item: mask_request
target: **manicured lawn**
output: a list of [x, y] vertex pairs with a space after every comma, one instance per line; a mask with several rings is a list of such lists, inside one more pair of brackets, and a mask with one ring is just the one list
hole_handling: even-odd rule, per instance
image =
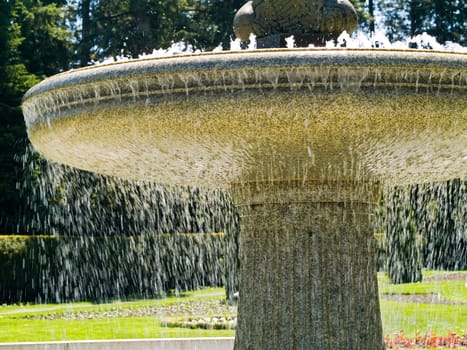
[[173, 328], [169, 328], [163, 325], [162, 320], [152, 317], [133, 317], [131, 318], [117, 318], [82, 320], [24, 320], [20, 319], [12, 320], [0, 320], [0, 342], [6, 342], [73, 340], [104, 339], [158, 338], [177, 338], [200, 337], [213, 337], [234, 336], [234, 330], [216, 330], [216, 331], [201, 329]]
[[[0, 342], [106, 339], [193, 337], [215, 337], [234, 336], [234, 330], [224, 329], [195, 329], [167, 326], [168, 322], [188, 320], [192, 318], [231, 317], [236, 315], [236, 308], [226, 305], [222, 302], [225, 296], [223, 288], [212, 288], [161, 299], [119, 301], [103, 304], [84, 303], [27, 305], [0, 305]], [[425, 279], [422, 283], [391, 285], [383, 274], [378, 275], [384, 333], [388, 338], [392, 339], [402, 332], [406, 338], [415, 338], [417, 334], [421, 336], [430, 333], [446, 337], [452, 332], [462, 335], [467, 333], [467, 271], [455, 273], [424, 271]]]
[[80, 303], [68, 304], [16, 305], [0, 306], [0, 342], [48, 341], [65, 340], [110, 339], [149, 338], [192, 337], [205, 337], [210, 336], [219, 337], [235, 335], [233, 330], [213, 330], [166, 327], [166, 320], [175, 318], [182, 319], [194, 316], [204, 317], [209, 316], [230, 316], [235, 312], [234, 308], [222, 304], [225, 294], [224, 290], [220, 288], [211, 288], [176, 296], [170, 296], [164, 299], [139, 300], [135, 301], [117, 301], [105, 304]]
[[[424, 271], [424, 281], [420, 283], [412, 283], [396, 285], [391, 285], [383, 273], [378, 275], [380, 298], [384, 333], [388, 339], [394, 340], [399, 338], [412, 339], [419, 337], [432, 338], [436, 335], [438, 339], [432, 342], [445, 340], [450, 337], [467, 336], [467, 272]], [[461, 348], [467, 348], [467, 337], [461, 342], [466, 345]]]
[[428, 332], [432, 332], [439, 335], [446, 335], [450, 332], [454, 332], [461, 334], [467, 332], [467, 305], [462, 306], [452, 305], [441, 305], [419, 304], [381, 301], [381, 307], [384, 333], [390, 335], [402, 331], [408, 336], [412, 337], [416, 334], [424, 334]]
[[424, 281], [420, 283], [414, 283], [395, 285], [389, 284], [380, 273], [379, 280], [379, 287], [384, 331], [389, 334], [403, 330], [409, 335], [413, 336], [417, 333], [423, 333], [431, 331], [441, 335], [450, 331], [458, 333], [467, 333], [467, 271], [461, 272], [440, 272], [426, 271], [424, 275]]

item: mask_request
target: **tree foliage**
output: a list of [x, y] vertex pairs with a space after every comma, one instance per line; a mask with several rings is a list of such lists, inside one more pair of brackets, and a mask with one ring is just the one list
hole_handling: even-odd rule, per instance
[[67, 69], [71, 58], [70, 43], [71, 34], [67, 26], [67, 21], [65, 9], [53, 2], [45, 5], [41, 1], [17, 0], [11, 2], [10, 21], [10, 51], [12, 58], [25, 66], [28, 72], [40, 77], [45, 77], [63, 70]]
[[241, 0], [221, 0], [199, 1], [194, 0], [192, 6], [191, 37], [189, 41], [197, 48], [203, 48], [210, 50], [220, 45], [228, 50], [231, 40], [235, 39], [232, 28], [232, 20], [237, 10], [242, 6], [245, 1]]
[[436, 38], [439, 42], [444, 43], [449, 41], [458, 43], [462, 45], [467, 45], [467, 34], [466, 30], [467, 20], [467, 3], [463, 0], [413, 0], [407, 1], [403, 0], [379, 1], [379, 8], [384, 16], [384, 24], [390, 40], [400, 40], [407, 36], [412, 37], [425, 32]]
[[184, 15], [185, 1], [171, 0], [128, 0], [116, 2], [111, 0], [102, 0], [93, 4], [90, 19], [90, 27], [91, 39], [96, 49], [94, 55], [98, 57], [125, 55], [134, 58], [143, 53], [150, 53], [154, 48], [168, 47], [174, 41], [182, 40], [180, 33], [184, 26]]
[[232, 19], [241, 4], [242, 0], [213, 0], [209, 1], [189, 0], [128, 0], [116, 2], [109, 0], [92, 1], [88, 0], [82, 0], [74, 4], [76, 16], [82, 19], [82, 25], [77, 32], [79, 60], [81, 66], [87, 65], [89, 61], [98, 61], [108, 57], [125, 56], [135, 58], [144, 53], [150, 53], [155, 49], [166, 48], [177, 42], [183, 41], [200, 50], [210, 50], [220, 45], [227, 48], [232, 37]]
[[20, 106], [23, 94], [43, 77], [68, 69], [71, 56], [70, 32], [68, 28], [64, 3], [52, 1], [18, 0], [0, 0], [0, 158], [0, 229], [4, 232], [15, 232], [19, 219], [19, 213], [18, 209], [22, 205], [16, 185], [20, 172], [20, 166], [14, 156], [24, 151], [26, 132]]

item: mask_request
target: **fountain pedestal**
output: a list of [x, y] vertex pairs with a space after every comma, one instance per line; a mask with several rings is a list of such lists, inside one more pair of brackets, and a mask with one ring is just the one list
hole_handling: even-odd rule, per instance
[[374, 260], [373, 235], [370, 224], [374, 193], [367, 183], [320, 182], [277, 182], [265, 184], [251, 184], [242, 188], [234, 188], [235, 198], [241, 214], [240, 258], [241, 262], [240, 298], [235, 349], [312, 349], [331, 350], [384, 349]]

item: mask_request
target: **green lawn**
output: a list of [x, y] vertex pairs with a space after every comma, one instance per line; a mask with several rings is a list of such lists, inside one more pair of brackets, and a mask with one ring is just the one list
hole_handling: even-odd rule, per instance
[[0, 306], [0, 342], [46, 341], [67, 340], [108, 339], [152, 338], [226, 336], [234, 336], [234, 330], [213, 330], [178, 328], [171, 328], [166, 326], [167, 320], [188, 318], [196, 315], [200, 317], [211, 316], [228, 316], [234, 313], [233, 308], [220, 304], [226, 294], [222, 288], [211, 288], [194, 292], [190, 292], [177, 296], [170, 296], [164, 299], [158, 299], [131, 301], [117, 301], [105, 304], [81, 303], [66, 304], [16, 305], [6, 305]]
[[461, 335], [467, 333], [467, 306], [418, 304], [382, 301], [381, 306], [384, 334], [391, 335], [402, 330], [407, 335], [412, 337], [416, 334], [424, 334], [428, 332], [432, 332], [439, 335], [446, 335], [451, 331]]
[[54, 321], [44, 320], [0, 320], [0, 342], [74, 340], [103, 339], [159, 338], [213, 337], [234, 336], [234, 330], [215, 330], [217, 331], [198, 329], [174, 328], [170, 328], [163, 326], [162, 320], [152, 317], [134, 317], [132, 318], [117, 318], [82, 320], [58, 320]]
[[[223, 304], [224, 290], [220, 288], [212, 288], [161, 299], [138, 300], [132, 301], [116, 301], [104, 304], [82, 303], [65, 304], [17, 305], [0, 305], [0, 342], [103, 339], [194, 337], [213, 337], [234, 336], [234, 330], [210, 330], [167, 327], [167, 322], [185, 320], [194, 317], [235, 316], [236, 309]], [[390, 335], [402, 331], [409, 337], [430, 332], [445, 336], [451, 331], [461, 334], [467, 333], [467, 270], [458, 275], [455, 280], [446, 278], [445, 272], [427, 271], [423, 273], [427, 280], [421, 283], [394, 285], [389, 284], [384, 275], [378, 274], [384, 333]], [[425, 299], [440, 302], [435, 304], [423, 302]], [[439, 281], [432, 279], [442, 276]]]
[[[387, 335], [403, 330], [411, 337], [417, 333], [423, 334], [429, 331], [443, 335], [450, 331], [463, 334], [467, 333], [467, 270], [460, 273], [427, 271], [423, 273], [426, 280], [420, 283], [412, 283], [396, 285], [389, 284], [383, 275], [379, 274], [379, 289], [381, 297], [381, 306], [384, 330]], [[385, 295], [400, 296], [405, 302], [385, 300]], [[457, 274], [455, 280], [449, 279], [449, 275]], [[432, 280], [437, 276], [441, 280]], [[418, 303], [410, 302], [417, 299]]]

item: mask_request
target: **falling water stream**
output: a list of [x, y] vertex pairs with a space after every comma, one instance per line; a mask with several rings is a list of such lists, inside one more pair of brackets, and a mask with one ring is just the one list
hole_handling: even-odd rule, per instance
[[[32, 255], [12, 269], [10, 279], [4, 273], [0, 299], [5, 302], [29, 301], [46, 302], [61, 302], [87, 300], [103, 301], [138, 296], [146, 298], [163, 296], [173, 288], [180, 292], [206, 286], [234, 285], [228, 278], [235, 278], [225, 267], [226, 259], [234, 255], [228, 251], [236, 248], [229, 245], [236, 224], [236, 220], [229, 195], [224, 191], [162, 186], [147, 182], [129, 181], [79, 170], [36, 157], [32, 149], [22, 157], [29, 176], [21, 185], [21, 191], [28, 199], [25, 213], [34, 213], [24, 217], [20, 227], [29, 232], [37, 234], [28, 241], [19, 239], [25, 245], [22, 249]], [[23, 272], [17, 271], [21, 278], [14, 278], [15, 268]]]

